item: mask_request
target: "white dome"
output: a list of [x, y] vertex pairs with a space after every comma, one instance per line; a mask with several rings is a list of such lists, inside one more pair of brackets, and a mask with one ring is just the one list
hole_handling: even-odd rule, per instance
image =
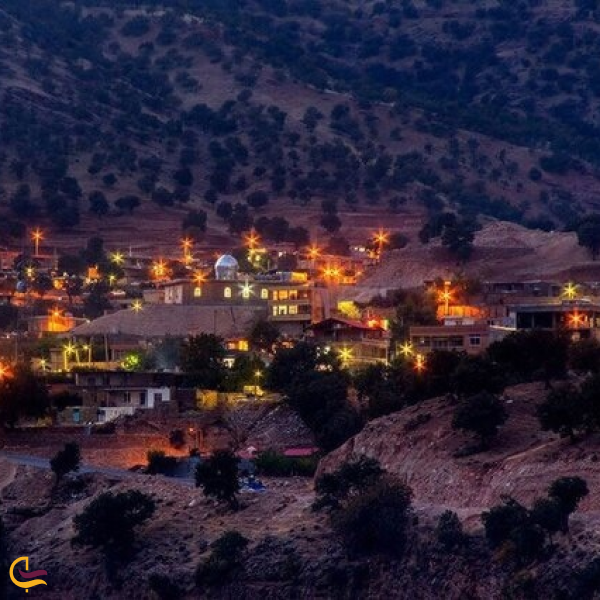
[[237, 276], [239, 265], [237, 260], [232, 256], [227, 254], [221, 256], [216, 262], [214, 267], [215, 271], [216, 280], [235, 280]]
[[230, 268], [238, 268], [239, 266], [238, 262], [232, 255], [226, 254], [219, 257], [215, 264], [215, 268], [223, 267]]

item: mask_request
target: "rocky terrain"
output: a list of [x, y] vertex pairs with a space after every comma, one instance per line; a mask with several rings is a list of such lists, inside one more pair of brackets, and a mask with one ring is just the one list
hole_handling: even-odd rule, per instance
[[[351, 554], [332, 531], [327, 513], [310, 509], [315, 497], [311, 480], [304, 478], [265, 478], [266, 492], [241, 495], [242, 509], [234, 513], [203, 497], [199, 490], [163, 477], [134, 474], [126, 476], [83, 475], [55, 490], [50, 472], [0, 461], [1, 512], [8, 531], [9, 556], [30, 555], [33, 566], [48, 570], [49, 587], [43, 596], [51, 599], [109, 598], [151, 598], [147, 580], [152, 573], [162, 573], [181, 586], [181, 598], [373, 598], [479, 600], [550, 598], [571, 598], [578, 572], [590, 562], [600, 547], [600, 506], [598, 502], [600, 441], [594, 436], [573, 445], [550, 434], [541, 433], [533, 412], [544, 391], [542, 384], [528, 384], [509, 388], [503, 397], [510, 417], [489, 452], [457, 459], [454, 454], [468, 443], [468, 437], [450, 430], [451, 401], [439, 398], [371, 422], [360, 434], [323, 459], [320, 470], [325, 473], [353, 455], [362, 454], [377, 458], [388, 472], [409, 484], [414, 492], [414, 521], [404, 556], [399, 559]], [[570, 536], [559, 536], [553, 555], [516, 573], [490, 552], [481, 535], [480, 513], [508, 494], [528, 505], [544, 491], [550, 481], [565, 474], [585, 477], [591, 492], [572, 519]], [[116, 576], [109, 578], [100, 552], [71, 545], [73, 518], [99, 491], [139, 489], [153, 495], [158, 505], [155, 516], [139, 529], [134, 555], [127, 564], [120, 565]], [[200, 560], [207, 555], [209, 543], [226, 530], [238, 530], [250, 540], [241, 571], [225, 586], [194, 587], [194, 572]], [[449, 554], [435, 540], [432, 532], [438, 515], [447, 508], [457, 511], [471, 537], [467, 546]], [[418, 415], [425, 415], [420, 426], [413, 426]], [[9, 588], [9, 598], [18, 596]]]

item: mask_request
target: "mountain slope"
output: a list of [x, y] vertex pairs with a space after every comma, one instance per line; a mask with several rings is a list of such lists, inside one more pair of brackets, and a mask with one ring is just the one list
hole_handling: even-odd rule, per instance
[[[173, 237], [190, 208], [207, 211], [209, 232], [241, 231], [256, 217], [280, 215], [323, 236], [317, 216], [338, 211], [347, 237], [364, 237], [366, 230], [383, 223], [398, 229], [444, 207], [469, 215], [485, 214], [513, 221], [549, 217], [556, 225], [573, 220], [583, 210], [596, 208], [596, 122], [595, 63], [587, 57], [594, 45], [595, 15], [566, 1], [536, 6], [489, 2], [475, 8], [469, 2], [406, 2], [398, 9], [380, 2], [328, 3], [314, 1], [178, 2], [168, 10], [149, 0], [132, 9], [126, 3], [81, 1], [65, 3], [7, 0], [0, 9], [0, 104], [1, 180], [6, 214], [14, 221], [37, 221], [50, 215], [55, 225], [88, 234], [113, 230], [127, 236], [129, 229], [160, 221]], [[110, 213], [96, 193], [91, 215], [88, 195], [100, 191], [108, 202]]]

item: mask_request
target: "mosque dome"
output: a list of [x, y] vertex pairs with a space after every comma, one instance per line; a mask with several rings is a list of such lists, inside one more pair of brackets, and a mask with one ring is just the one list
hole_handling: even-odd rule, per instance
[[228, 254], [220, 256], [214, 265], [216, 280], [233, 280], [237, 279], [239, 264], [237, 260], [232, 256]]

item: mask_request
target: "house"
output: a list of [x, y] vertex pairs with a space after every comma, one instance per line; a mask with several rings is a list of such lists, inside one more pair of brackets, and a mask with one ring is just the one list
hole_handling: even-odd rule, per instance
[[425, 354], [435, 350], [444, 350], [464, 352], [468, 354], [479, 354], [485, 351], [491, 342], [501, 338], [506, 334], [501, 330], [483, 322], [465, 325], [445, 325], [423, 326], [412, 326], [409, 330], [409, 339], [414, 353]]
[[336, 317], [332, 317], [313, 324], [307, 330], [307, 336], [315, 341], [319, 345], [336, 350], [345, 366], [358, 367], [379, 362], [388, 363], [389, 357], [391, 335], [376, 321], [366, 323]]
[[111, 421], [122, 415], [132, 415], [138, 410], [157, 410], [162, 412], [176, 410], [175, 395], [181, 376], [171, 373], [154, 373], [118, 371], [91, 371], [75, 373], [75, 381], [70, 391], [82, 397], [81, 407], [70, 407], [69, 412], [73, 423], [97, 422], [101, 423]]
[[264, 310], [266, 318], [276, 324], [282, 333], [289, 336], [300, 336], [307, 326], [328, 316], [331, 311], [327, 286], [314, 286], [306, 272], [296, 271], [289, 272], [275, 271], [252, 276], [240, 274], [237, 260], [229, 255], [223, 255], [214, 264], [214, 278], [183, 279], [175, 280], [163, 284], [165, 304], [175, 306], [212, 306], [256, 308]]
[[104, 362], [117, 362], [133, 351], [162, 341], [169, 338], [183, 338], [204, 333], [216, 335], [224, 339], [226, 347], [241, 350], [248, 347], [248, 336], [253, 326], [258, 320], [266, 318], [266, 306], [186, 305], [176, 305], [156, 304], [145, 306], [139, 310], [128, 309], [105, 315], [72, 330], [69, 335], [72, 340], [102, 349]]
[[508, 304], [509, 326], [517, 330], [542, 329], [554, 331], [566, 331], [573, 340], [594, 338], [600, 340], [600, 302], [587, 298], [572, 299], [548, 298], [541, 298], [534, 301]]

